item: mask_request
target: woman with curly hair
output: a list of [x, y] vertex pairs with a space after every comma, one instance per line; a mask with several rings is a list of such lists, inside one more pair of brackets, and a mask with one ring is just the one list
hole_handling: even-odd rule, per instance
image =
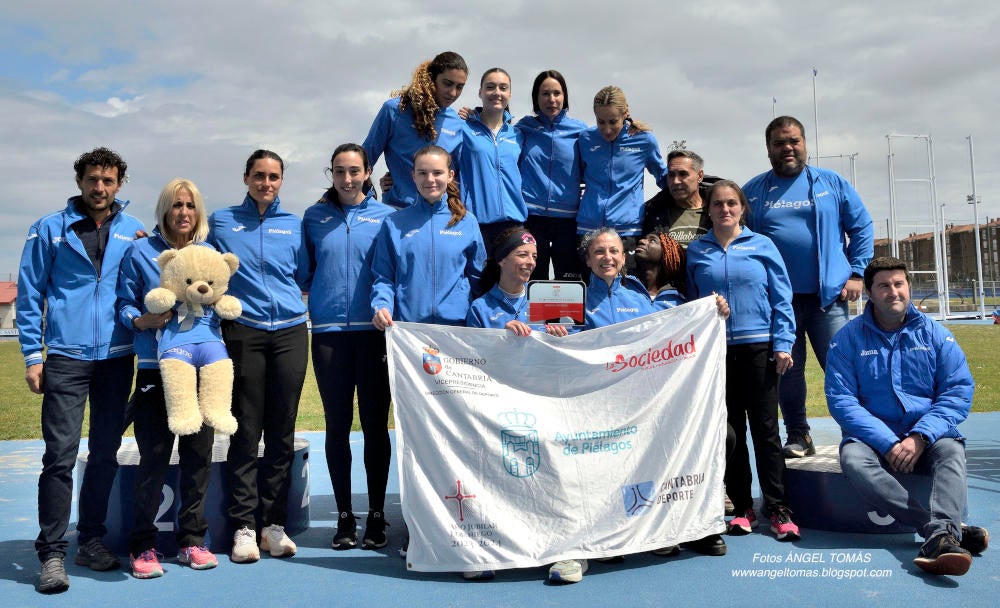
[[688, 301], [684, 298], [685, 288], [686, 257], [684, 248], [675, 240], [666, 233], [658, 231], [647, 234], [639, 240], [634, 253], [636, 265], [635, 276], [641, 280], [646, 287], [656, 310], [673, 308]]
[[410, 206], [421, 199], [412, 177], [414, 153], [430, 144], [434, 144], [451, 153], [462, 140], [463, 120], [450, 107], [460, 96], [467, 80], [468, 68], [464, 59], [457, 53], [447, 51], [439, 54], [432, 60], [423, 62], [415, 69], [411, 83], [402, 89], [392, 93], [392, 97], [384, 102], [376, 117], [363, 144], [373, 166], [385, 152], [387, 166], [393, 178], [392, 187], [383, 193], [383, 202], [398, 209]]

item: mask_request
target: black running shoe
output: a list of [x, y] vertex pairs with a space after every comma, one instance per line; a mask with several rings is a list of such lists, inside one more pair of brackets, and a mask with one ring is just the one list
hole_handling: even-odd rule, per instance
[[337, 550], [345, 550], [353, 548], [357, 546], [357, 532], [356, 519], [351, 511], [339, 512], [337, 530], [330, 547]]
[[85, 566], [96, 571], [105, 571], [120, 568], [120, 561], [104, 544], [100, 538], [94, 538], [80, 546], [74, 560], [77, 565]]
[[384, 513], [381, 511], [370, 511], [366, 519], [366, 524], [362, 544], [362, 549], [378, 549], [386, 546], [388, 542], [388, 534], [386, 529], [388, 525], [384, 518]]

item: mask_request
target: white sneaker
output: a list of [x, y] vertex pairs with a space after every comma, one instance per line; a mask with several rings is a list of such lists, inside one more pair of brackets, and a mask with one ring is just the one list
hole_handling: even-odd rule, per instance
[[256, 539], [256, 533], [245, 526], [235, 532], [231, 556], [231, 561], [235, 563], [247, 563], [259, 561], [260, 556]]
[[295, 555], [297, 548], [294, 542], [285, 533], [283, 526], [272, 524], [262, 530], [260, 548], [265, 551], [269, 551], [272, 557], [289, 557]]
[[474, 570], [472, 571], [466, 571], [462, 573], [463, 579], [468, 580], [489, 580], [494, 578], [495, 574], [494, 570]]
[[585, 572], [589, 569], [588, 560], [565, 560], [554, 563], [550, 568], [548, 577], [550, 582], [576, 583], [581, 581]]

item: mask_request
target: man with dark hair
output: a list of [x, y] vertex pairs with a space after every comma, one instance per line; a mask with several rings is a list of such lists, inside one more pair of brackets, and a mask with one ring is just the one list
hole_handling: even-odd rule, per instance
[[64, 210], [41, 217], [29, 229], [20, 264], [17, 306], [17, 328], [26, 366], [26, 381], [31, 392], [43, 394], [41, 420], [45, 450], [39, 482], [38, 505], [40, 530], [35, 547], [42, 565], [38, 590], [45, 593], [63, 592], [70, 586], [63, 563], [68, 549], [67, 532], [72, 503], [73, 477], [87, 398], [90, 402], [89, 457], [80, 488], [78, 507], [78, 550], [75, 563], [100, 571], [118, 568], [119, 561], [102, 542], [109, 495], [117, 470], [117, 458], [133, 374], [132, 333], [115, 321], [115, 291], [120, 261], [143, 224], [122, 212], [128, 203], [115, 198], [126, 178], [126, 163], [113, 150], [98, 148], [81, 156], [74, 165], [80, 195], [71, 197]]
[[765, 131], [766, 146], [772, 169], [753, 178], [742, 187], [751, 207], [747, 222], [751, 230], [768, 236], [776, 245], [784, 260], [792, 287], [796, 330], [796, 338], [791, 354], [794, 364], [779, 381], [779, 402], [787, 434], [784, 457], [802, 457], [815, 453], [806, 414], [806, 392], [805, 371], [807, 334], [820, 367], [825, 369], [828, 345], [832, 337], [849, 320], [849, 303], [859, 299], [862, 289], [861, 275], [873, 255], [874, 235], [872, 220], [854, 187], [834, 171], [808, 166], [803, 124], [791, 116], [774, 118]]
[[[825, 385], [830, 412], [842, 428], [843, 438], [840, 448], [841, 467], [854, 488], [873, 507], [914, 528], [925, 540], [914, 563], [931, 574], [963, 575], [970, 567], [973, 553], [980, 553], [988, 547], [988, 531], [961, 523], [967, 495], [964, 439], [956, 427], [969, 415], [974, 385], [964, 354], [949, 330], [916, 309], [910, 301], [910, 276], [904, 264], [896, 258], [884, 257], [874, 259], [864, 271], [864, 284], [870, 298], [864, 312], [838, 332], [829, 346]], [[897, 477], [904, 472], [930, 475], [932, 487], [927, 509]]]
[[645, 204], [643, 227], [643, 236], [658, 232], [664, 232], [684, 247], [707, 232], [711, 227], [707, 205], [709, 186], [720, 178], [705, 175], [703, 168], [704, 162], [701, 156], [689, 149], [672, 150], [667, 156], [667, 177], [668, 187], [658, 193]]

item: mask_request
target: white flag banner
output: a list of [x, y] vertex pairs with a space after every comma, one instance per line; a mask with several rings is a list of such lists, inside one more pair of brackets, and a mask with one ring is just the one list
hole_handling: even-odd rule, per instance
[[507, 331], [398, 322], [386, 330], [390, 381], [395, 412], [398, 463], [403, 516], [409, 529], [408, 568], [419, 571], [455, 571], [533, 567], [565, 559], [599, 558], [651, 550], [724, 532], [725, 408], [725, 324], [717, 314], [714, 296], [622, 323], [558, 338], [539, 332], [520, 338]]

